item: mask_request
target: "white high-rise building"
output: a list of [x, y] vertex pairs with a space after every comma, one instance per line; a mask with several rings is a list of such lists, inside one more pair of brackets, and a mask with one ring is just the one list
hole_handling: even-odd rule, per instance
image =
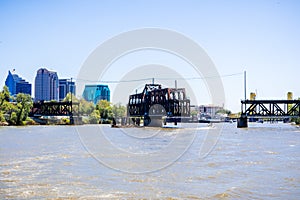
[[35, 101], [43, 101], [41, 100], [47, 101], [54, 100], [59, 101], [59, 80], [56, 72], [54, 71], [49, 70], [45, 68], [40, 68], [37, 72], [37, 74], [35, 78]]

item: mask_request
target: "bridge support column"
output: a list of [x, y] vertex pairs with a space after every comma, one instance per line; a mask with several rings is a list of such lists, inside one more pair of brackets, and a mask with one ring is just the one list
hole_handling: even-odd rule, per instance
[[155, 127], [162, 127], [162, 117], [160, 116], [144, 116], [144, 126]]
[[69, 120], [70, 118], [70, 125], [74, 125], [75, 123], [74, 124], [74, 119], [73, 115], [70, 115]]
[[248, 123], [247, 116], [243, 115], [241, 115], [241, 116], [237, 121], [237, 128], [247, 128], [248, 127]]

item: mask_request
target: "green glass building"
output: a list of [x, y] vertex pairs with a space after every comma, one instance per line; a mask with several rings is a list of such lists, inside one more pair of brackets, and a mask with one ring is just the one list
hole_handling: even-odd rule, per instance
[[87, 101], [94, 102], [92, 103], [96, 104], [101, 100], [105, 100], [110, 101], [110, 90], [107, 85], [85, 85], [85, 88], [83, 94], [83, 98]]

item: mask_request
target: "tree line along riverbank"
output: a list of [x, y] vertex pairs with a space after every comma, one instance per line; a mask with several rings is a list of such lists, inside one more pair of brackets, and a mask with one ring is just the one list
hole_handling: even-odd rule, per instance
[[[15, 126], [30, 125], [38, 125], [35, 121], [28, 116], [33, 106], [33, 101], [30, 95], [21, 93], [17, 94], [15, 97], [10, 95], [8, 88], [5, 85], [0, 93], [0, 126], [7, 126], [11, 125]], [[81, 99], [76, 98], [73, 94], [68, 93], [63, 101], [71, 101], [79, 103], [81, 105], [78, 107], [73, 107], [74, 113], [80, 113], [80, 116], [82, 116], [82, 122], [85, 124], [95, 124], [102, 123], [111, 124], [114, 118], [121, 118], [126, 116], [126, 107], [119, 103], [113, 104], [105, 100], [101, 100], [95, 105], [91, 102]], [[69, 117], [52, 117], [47, 120], [47, 124], [70, 124], [70, 121]]]

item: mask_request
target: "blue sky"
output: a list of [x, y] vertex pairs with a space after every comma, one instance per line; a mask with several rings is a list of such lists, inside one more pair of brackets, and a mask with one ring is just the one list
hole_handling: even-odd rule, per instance
[[[176, 31], [185, 35], [198, 43], [207, 53], [213, 61], [221, 75], [240, 73], [247, 70], [247, 91], [257, 92], [260, 99], [284, 99], [288, 91], [294, 92], [294, 98], [300, 97], [299, 77], [300, 71], [300, 61], [299, 57], [300, 49], [300, 5], [299, 1], [280, 0], [246, 1], [190, 1], [148, 1], [142, 0], [114, 1], [78, 1], [74, 0], [50, 1], [29, 1], [0, 0], [0, 85], [2, 89], [8, 70], [15, 68], [18, 74], [33, 84], [37, 69], [43, 66], [57, 71], [60, 77], [76, 77], [82, 65], [92, 51], [103, 42], [114, 36], [126, 31], [148, 27], [164, 28]], [[236, 76], [222, 78], [226, 97], [225, 106], [236, 112], [240, 110], [240, 101], [243, 97], [243, 77], [241, 74]], [[209, 103], [209, 99], [205, 98], [207, 91], [199, 95], [200, 103]], [[114, 80], [120, 78], [111, 76]]]

